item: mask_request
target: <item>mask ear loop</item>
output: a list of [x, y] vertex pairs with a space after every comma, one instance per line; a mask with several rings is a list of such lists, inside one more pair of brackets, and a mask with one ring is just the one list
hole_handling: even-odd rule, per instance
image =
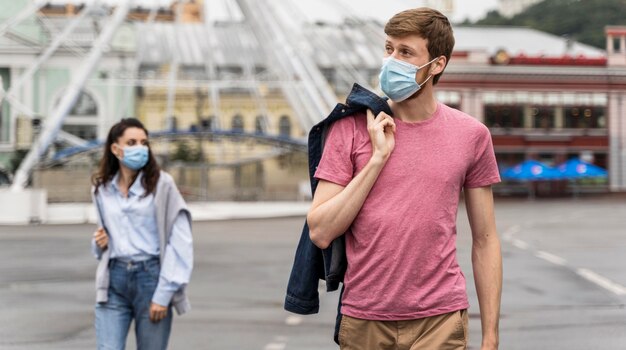
[[439, 57], [437, 57], [435, 58], [428, 63], [430, 66], [431, 64], [429, 75], [433, 75], [432, 73], [433, 67], [432, 63], [433, 63], [439, 60]]
[[422, 84], [425, 84], [430, 78], [434, 76], [434, 74], [432, 72], [433, 68], [432, 67], [432, 63], [440, 59], [438, 58], [440, 57], [436, 57], [428, 63], [425, 65], [431, 65], [431, 67], [429, 72], [429, 76], [428, 77]]

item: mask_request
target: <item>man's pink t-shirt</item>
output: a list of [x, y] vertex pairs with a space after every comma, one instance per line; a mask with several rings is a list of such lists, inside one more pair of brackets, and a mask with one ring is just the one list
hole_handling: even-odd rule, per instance
[[[396, 119], [395, 148], [346, 235], [346, 250], [348, 266], [345, 276], [341, 312], [346, 315], [367, 320], [410, 320], [442, 314], [468, 308], [465, 278], [456, 260], [456, 219], [460, 193], [463, 188], [481, 187], [497, 183], [500, 179], [489, 131], [482, 123], [464, 113], [439, 103], [436, 112], [424, 122], [409, 123]], [[326, 139], [323, 155], [315, 174], [316, 178], [345, 186], [359, 173], [370, 159], [372, 150], [365, 115], [356, 115], [339, 120], [333, 124]]]

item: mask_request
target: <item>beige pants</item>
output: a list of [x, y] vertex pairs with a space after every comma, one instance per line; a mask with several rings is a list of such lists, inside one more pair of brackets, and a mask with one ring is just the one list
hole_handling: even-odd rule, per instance
[[340, 349], [345, 350], [446, 350], [466, 349], [468, 341], [468, 320], [467, 309], [454, 312], [421, 319], [402, 321], [373, 321], [359, 319], [343, 315], [339, 332]]

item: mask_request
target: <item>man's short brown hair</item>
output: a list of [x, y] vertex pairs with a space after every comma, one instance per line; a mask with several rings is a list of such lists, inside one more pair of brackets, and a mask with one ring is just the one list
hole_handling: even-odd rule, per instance
[[[455, 42], [451, 25], [447, 17], [440, 12], [430, 8], [422, 7], [403, 11], [393, 16], [386, 24], [384, 30], [387, 35], [397, 37], [402, 37], [414, 34], [419, 36], [427, 40], [427, 48], [429, 53], [430, 59], [444, 55], [449, 63], [450, 58]], [[433, 77], [433, 84], [436, 84], [443, 72]]]

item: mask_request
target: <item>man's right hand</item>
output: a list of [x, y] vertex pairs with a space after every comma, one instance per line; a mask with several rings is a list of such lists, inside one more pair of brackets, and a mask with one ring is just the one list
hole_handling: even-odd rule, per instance
[[108, 236], [103, 228], [99, 228], [94, 234], [94, 238], [97, 245], [100, 249], [104, 250], [107, 248], [109, 239]]
[[372, 158], [377, 158], [385, 162], [391, 154], [395, 146], [395, 139], [396, 125], [392, 117], [382, 111], [375, 118], [372, 111], [368, 109], [367, 112], [367, 125], [370, 138], [372, 145]]

